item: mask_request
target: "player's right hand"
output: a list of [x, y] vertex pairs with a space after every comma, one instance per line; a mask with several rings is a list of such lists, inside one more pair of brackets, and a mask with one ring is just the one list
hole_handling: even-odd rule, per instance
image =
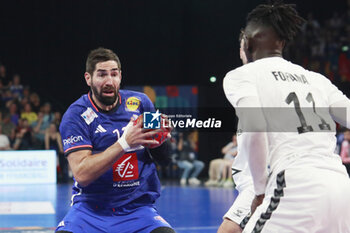
[[146, 144], [151, 145], [157, 145], [160, 143], [156, 140], [152, 139], [152, 136], [158, 133], [160, 131], [158, 130], [147, 131], [143, 129], [142, 128], [142, 121], [137, 121], [135, 125], [134, 123], [135, 121], [132, 119], [125, 128], [122, 136], [118, 141], [122, 147], [124, 151], [125, 151], [129, 150], [133, 148], [137, 148], [142, 145]]

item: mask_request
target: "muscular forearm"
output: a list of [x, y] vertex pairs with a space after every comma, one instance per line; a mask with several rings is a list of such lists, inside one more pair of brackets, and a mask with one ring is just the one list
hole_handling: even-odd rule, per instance
[[74, 152], [68, 156], [68, 160], [73, 172], [75, 178], [81, 186], [86, 186], [97, 179], [111, 168], [115, 162], [121, 158], [125, 151], [133, 150], [137, 149], [141, 145], [148, 144], [152, 145], [156, 145], [159, 143], [155, 140], [150, 138], [157, 133], [157, 131], [143, 132], [141, 128], [142, 123], [140, 120], [135, 126], [131, 120], [126, 127], [122, 136], [114, 144], [109, 147], [104, 151], [100, 153], [92, 155], [91, 151], [85, 150]]
[[[91, 154], [84, 156], [75, 156], [80, 157], [80, 161], [71, 161], [78, 159], [73, 156], [69, 155], [68, 160], [72, 168], [74, 176], [78, 183], [83, 187], [88, 185], [97, 179], [111, 168], [116, 161], [124, 154], [124, 151], [118, 142], [117, 142], [108, 148], [103, 152], [96, 154]], [[77, 153], [84, 153], [84, 151], [80, 152], [74, 152]], [[75, 163], [78, 166], [73, 167]]]

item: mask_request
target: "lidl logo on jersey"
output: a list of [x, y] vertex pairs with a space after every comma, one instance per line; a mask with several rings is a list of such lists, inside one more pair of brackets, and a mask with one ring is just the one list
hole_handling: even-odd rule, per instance
[[143, 128], [148, 129], [160, 129], [161, 127], [161, 112], [160, 114], [158, 109], [156, 112], [144, 112], [143, 119]]
[[128, 154], [124, 154], [113, 166], [113, 180], [116, 181], [121, 181], [134, 180], [139, 178], [138, 167], [138, 163], [137, 154], [135, 153], [130, 153]]
[[140, 100], [136, 97], [129, 97], [126, 101], [126, 110], [129, 111], [135, 112], [139, 112]]

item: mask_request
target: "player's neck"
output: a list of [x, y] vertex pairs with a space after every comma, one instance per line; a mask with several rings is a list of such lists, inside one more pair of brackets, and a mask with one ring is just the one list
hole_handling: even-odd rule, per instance
[[117, 97], [115, 102], [111, 105], [105, 105], [98, 100], [95, 96], [95, 95], [92, 94], [91, 96], [92, 96], [93, 101], [97, 106], [100, 109], [107, 112], [111, 110], [116, 107], [117, 104], [119, 100], [119, 94]]
[[283, 57], [282, 55], [282, 51], [275, 49], [277, 50], [265, 50], [257, 51], [257, 52], [253, 54], [253, 59], [254, 61], [259, 59], [271, 57]]

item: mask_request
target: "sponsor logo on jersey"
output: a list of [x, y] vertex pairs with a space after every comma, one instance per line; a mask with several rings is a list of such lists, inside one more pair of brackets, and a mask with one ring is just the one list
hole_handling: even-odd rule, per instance
[[139, 178], [138, 167], [138, 161], [136, 153], [131, 153], [127, 154], [124, 154], [113, 166], [113, 181], [121, 181], [134, 180]]
[[99, 124], [95, 131], [95, 133], [103, 133], [108, 131], [105, 129]]
[[114, 187], [122, 188], [127, 187], [131, 187], [138, 186], [140, 185], [140, 181], [135, 181], [133, 182], [124, 182], [114, 183], [113, 186]]
[[241, 217], [243, 213], [243, 211], [239, 209], [237, 209], [234, 213], [236, 216]]
[[73, 136], [73, 135], [65, 139], [63, 139], [63, 144], [65, 145], [69, 145], [74, 144], [78, 142], [83, 140], [83, 137], [81, 136]]
[[144, 112], [143, 121], [143, 128], [148, 129], [160, 129], [161, 127], [161, 112], [160, 114], [158, 109], [156, 112]]
[[136, 97], [129, 97], [126, 101], [126, 110], [128, 111], [139, 112], [140, 100]]
[[91, 109], [93, 108], [88, 107], [86, 111], [85, 112], [81, 114], [81, 116], [88, 125], [90, 125], [94, 120], [94, 119], [98, 117], [98, 115]]

